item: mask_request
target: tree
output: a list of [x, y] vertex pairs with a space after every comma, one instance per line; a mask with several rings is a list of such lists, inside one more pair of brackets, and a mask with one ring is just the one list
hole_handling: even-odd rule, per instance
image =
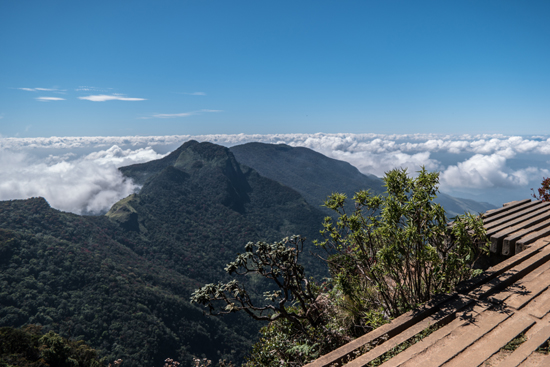
[[394, 317], [428, 300], [435, 294], [452, 291], [457, 283], [472, 276], [475, 271], [472, 266], [476, 259], [489, 248], [481, 218], [468, 214], [454, 218], [454, 222], [448, 224], [444, 209], [433, 201], [438, 191], [439, 173], [428, 173], [423, 166], [417, 178], [408, 177], [406, 169], [398, 169], [387, 172], [384, 180], [387, 190], [385, 194], [373, 196], [369, 191], [360, 191], [354, 196], [355, 210], [349, 214], [344, 209], [346, 196], [342, 194], [331, 194], [325, 205], [339, 214], [337, 221], [327, 216], [322, 233], [326, 240], [319, 244], [329, 251], [327, 262], [337, 287], [349, 305], [361, 311], [359, 316], [363, 317], [374, 310], [378, 310], [386, 319]]
[[[230, 263], [226, 266], [225, 271], [231, 275], [261, 276], [266, 279], [270, 280], [273, 290], [264, 292], [263, 296], [267, 304], [258, 305], [253, 296], [236, 280], [232, 280], [226, 283], [208, 284], [195, 291], [190, 301], [207, 306], [211, 314], [227, 314], [243, 310], [250, 316], [257, 320], [274, 321], [282, 318], [288, 320], [295, 328], [300, 330], [307, 335], [308, 331], [302, 320], [314, 327], [319, 325], [322, 321], [322, 314], [315, 310], [316, 302], [319, 292], [318, 287], [307, 279], [304, 268], [299, 262], [299, 258], [302, 253], [305, 239], [299, 236], [293, 236], [274, 243], [259, 242], [246, 244], [244, 253], [238, 255], [235, 261]], [[219, 302], [226, 307], [222, 309], [216, 309], [215, 303]]]
[[300, 366], [336, 348], [350, 340], [337, 327], [333, 327], [334, 313], [327, 295], [319, 284], [306, 277], [304, 267], [299, 263], [300, 255], [303, 251], [305, 239], [299, 236], [293, 236], [271, 244], [265, 242], [247, 243], [244, 254], [239, 254], [234, 262], [229, 263], [225, 269], [230, 275], [242, 275], [267, 280], [271, 287], [263, 285], [263, 289], [271, 289], [263, 293], [263, 297], [257, 297], [236, 280], [232, 280], [226, 283], [207, 284], [193, 293], [191, 301], [208, 307], [210, 314], [218, 315], [241, 311], [245, 312], [254, 319], [269, 321], [267, 325], [260, 330], [261, 338], [254, 346], [244, 367], [289, 367]]
[[538, 195], [535, 193], [533, 189], [531, 189], [533, 192], [532, 197], [533, 197], [538, 200], [545, 201], [550, 201], [550, 178], [543, 178], [540, 189], [539, 187], [538, 190]]

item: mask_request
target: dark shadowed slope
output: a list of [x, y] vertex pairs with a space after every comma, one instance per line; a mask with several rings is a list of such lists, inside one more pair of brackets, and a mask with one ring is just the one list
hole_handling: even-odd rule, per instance
[[[384, 192], [380, 179], [374, 176], [366, 176], [349, 163], [329, 158], [308, 148], [300, 147], [293, 147], [283, 144], [248, 143], [229, 148], [238, 161], [257, 170], [260, 174], [293, 188], [301, 194], [311, 205], [321, 208], [326, 198], [332, 193], [338, 192], [347, 194], [350, 199], [355, 192], [361, 189], [369, 189], [376, 194]], [[327, 214], [327, 208], [323, 208]]]
[[[356, 191], [370, 189], [373, 194], [378, 194], [384, 192], [383, 181], [376, 176], [363, 174], [347, 162], [332, 159], [305, 147], [293, 147], [282, 144], [248, 143], [230, 148], [238, 161], [253, 168], [264, 176], [280, 182], [295, 189], [303, 195], [309, 203], [315, 206], [321, 206], [329, 194], [336, 192], [345, 193], [350, 199]], [[495, 207], [488, 203], [482, 203], [471, 200], [455, 198], [449, 195], [440, 193], [436, 201], [446, 209], [448, 216], [452, 217], [465, 212], [480, 213]], [[333, 214], [326, 209], [325, 213]]]

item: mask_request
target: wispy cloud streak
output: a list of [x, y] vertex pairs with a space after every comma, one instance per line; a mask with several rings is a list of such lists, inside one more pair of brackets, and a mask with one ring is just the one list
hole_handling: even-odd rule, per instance
[[186, 117], [197, 114], [194, 112], [186, 112], [184, 113], [166, 114], [158, 114], [151, 116], [154, 118], [169, 118]]
[[98, 92], [108, 92], [106, 91], [113, 89], [111, 88], [99, 88], [91, 86], [80, 86], [75, 89], [75, 91]]
[[170, 114], [155, 114], [151, 116], [146, 117], [142, 117], [139, 119], [144, 119], [159, 118], [164, 119], [169, 118], [188, 117], [194, 115], [198, 115], [202, 113], [212, 113], [223, 112], [222, 110], [202, 109], [202, 110], [186, 112]]
[[58, 101], [65, 100], [64, 98], [54, 97], [37, 97], [36, 100], [44, 102], [54, 101]]
[[50, 92], [56, 92], [63, 91], [56, 88], [17, 88], [17, 89], [25, 91], [35, 92], [39, 91]]
[[114, 100], [123, 101], [143, 101], [147, 99], [141, 98], [135, 98], [125, 97], [121, 95], [105, 95], [101, 94], [103, 95], [93, 95], [77, 97], [82, 100], [86, 100], [96, 102], [102, 102]]

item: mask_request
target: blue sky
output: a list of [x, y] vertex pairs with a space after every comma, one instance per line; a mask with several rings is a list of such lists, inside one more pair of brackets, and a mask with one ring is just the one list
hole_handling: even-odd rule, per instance
[[0, 137], [171, 135], [175, 134], [380, 133], [506, 134], [511, 135], [550, 134], [550, 1], [134, 1], [0, 1]]
[[94, 1], [0, 0], [0, 200], [44, 196], [54, 208], [75, 212], [103, 213], [115, 202], [139, 188], [122, 177], [117, 167], [158, 158], [190, 139], [213, 142], [228, 146], [254, 141], [308, 147], [333, 158], [347, 161], [365, 173], [380, 176], [394, 167], [407, 168], [412, 174], [422, 165], [440, 173], [442, 192], [495, 204], [526, 198], [550, 172], [550, 1], [496, 0], [394, 1], [206, 0], [200, 1], [140, 0]]

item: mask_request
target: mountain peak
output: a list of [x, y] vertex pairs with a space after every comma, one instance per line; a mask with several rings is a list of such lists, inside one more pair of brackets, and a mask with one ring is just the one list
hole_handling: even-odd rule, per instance
[[229, 173], [235, 173], [240, 170], [239, 165], [228, 148], [207, 142], [198, 142], [194, 140], [190, 140], [183, 144], [177, 149], [163, 158], [156, 160], [144, 163], [121, 167], [120, 170], [126, 177], [132, 178], [136, 184], [143, 185], [150, 178], [170, 166], [189, 173], [205, 167], [218, 167], [224, 169]]

